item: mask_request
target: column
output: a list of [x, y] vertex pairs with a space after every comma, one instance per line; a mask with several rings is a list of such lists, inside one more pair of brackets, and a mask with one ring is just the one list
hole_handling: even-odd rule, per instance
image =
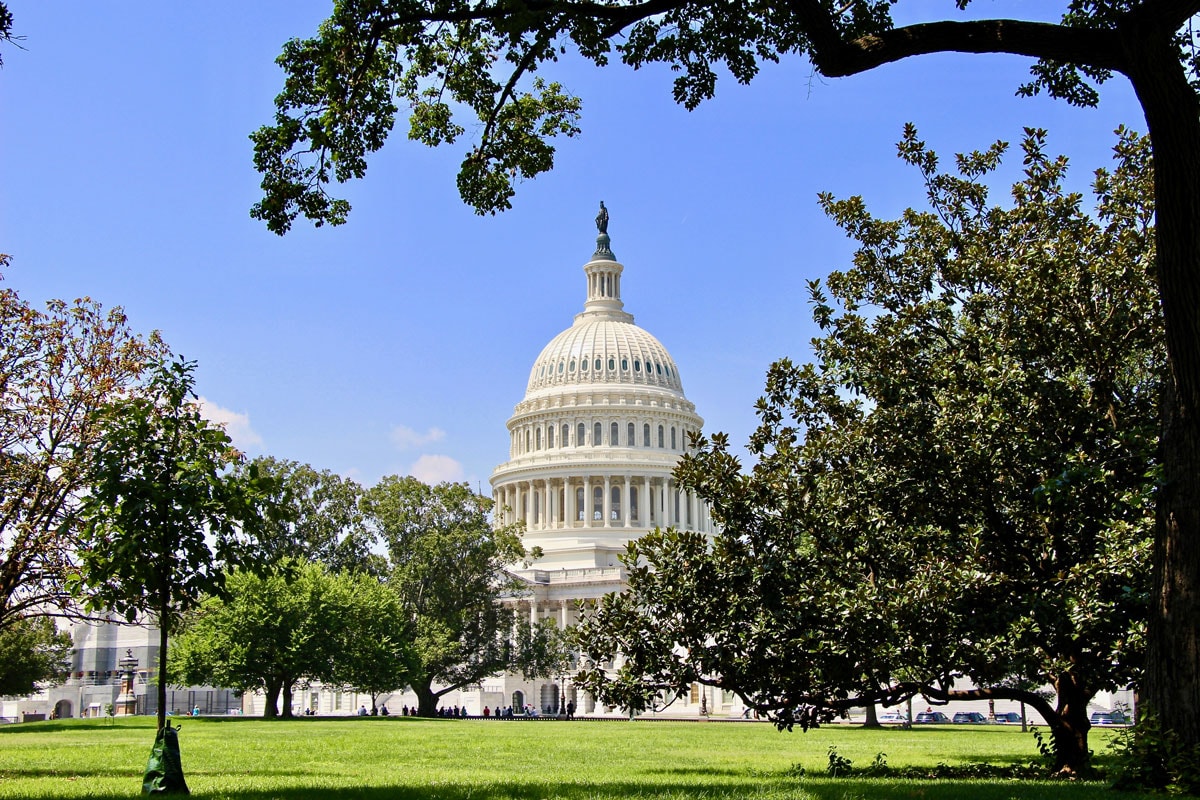
[[[624, 478], [623, 493], [622, 497], [624, 514], [624, 527], [628, 528], [632, 526], [631, 518], [632, 514], [631, 489], [631, 479], [629, 474], [625, 474]], [[641, 510], [639, 506], [639, 514]]]
[[640, 492], [641, 496], [641, 501], [639, 511], [639, 524], [641, 527], [650, 528], [650, 510], [651, 506], [650, 477], [645, 475], [643, 478]]
[[590, 527], [594, 524], [592, 510], [592, 502], [590, 477], [584, 477], [584, 492], [583, 519], [585, 527]]
[[542, 491], [543, 501], [541, 504], [541, 510], [542, 514], [541, 525], [541, 529], [547, 529], [551, 520], [550, 511], [550, 481], [547, 479], [542, 482]]
[[602, 502], [603, 527], [607, 528], [611, 527], [611, 477], [607, 473], [604, 477], [604, 484]]
[[565, 630], [568, 624], [569, 612], [569, 600], [565, 599], [560, 601], [560, 620], [559, 618], [560, 629]]
[[530, 626], [535, 627], [538, 621], [537, 606], [535, 598], [529, 601], [530, 609]]

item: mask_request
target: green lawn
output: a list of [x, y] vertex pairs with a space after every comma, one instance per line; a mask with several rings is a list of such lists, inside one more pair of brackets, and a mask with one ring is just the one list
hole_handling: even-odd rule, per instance
[[[753, 798], [760, 800], [854, 800], [858, 798], [1007, 800], [1011, 798], [1135, 798], [1110, 792], [1100, 783], [829, 778], [824, 775], [830, 744], [861, 768], [883, 752], [892, 767], [980, 762], [996, 764], [1028, 763], [1037, 756], [1032, 736], [1008, 727], [943, 727], [874, 731], [836, 725], [807, 733], [780, 733], [768, 724], [745, 723], [426, 720], [395, 718], [304, 719], [273, 723], [243, 718], [182, 720], [181, 749], [186, 778], [194, 796], [235, 800], [368, 800], [434, 798], [445, 800], [550, 800]], [[153, 719], [66, 721], [0, 726], [0, 798], [124, 798], [139, 796], [141, 776], [153, 739]], [[1092, 748], [1102, 756], [1109, 731], [1093, 731]]]

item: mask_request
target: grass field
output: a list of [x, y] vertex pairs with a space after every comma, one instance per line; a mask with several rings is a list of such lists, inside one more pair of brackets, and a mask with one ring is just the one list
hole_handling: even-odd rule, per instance
[[[417, 800], [498, 800], [502, 798], [584, 800], [676, 800], [742, 798], [761, 800], [912, 800], [1008, 800], [1012, 798], [1135, 798], [1139, 795], [1112, 793], [1104, 784], [999, 780], [909, 780], [857, 777], [835, 779], [824, 775], [830, 746], [862, 768], [883, 752], [892, 767], [963, 763], [1024, 764], [1038, 757], [1032, 736], [1008, 727], [932, 727], [920, 729], [871, 731], [836, 725], [807, 733], [780, 733], [768, 724], [738, 723], [430, 720], [394, 718], [303, 719], [276, 723], [244, 718], [183, 719], [180, 735], [183, 766], [193, 796], [234, 800]], [[126, 798], [139, 796], [142, 774], [153, 739], [153, 719], [75, 720], [0, 726], [0, 798]], [[1102, 765], [1109, 731], [1092, 731], [1092, 747]]]

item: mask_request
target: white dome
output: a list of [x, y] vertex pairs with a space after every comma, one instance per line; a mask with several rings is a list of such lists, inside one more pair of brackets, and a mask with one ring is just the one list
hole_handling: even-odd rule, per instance
[[580, 385], [623, 385], [660, 387], [683, 396], [683, 391], [676, 365], [664, 346], [650, 333], [628, 321], [605, 318], [589, 318], [581, 314], [576, 324], [560, 333], [549, 342], [536, 359], [527, 386], [526, 398], [545, 389], [558, 389]]

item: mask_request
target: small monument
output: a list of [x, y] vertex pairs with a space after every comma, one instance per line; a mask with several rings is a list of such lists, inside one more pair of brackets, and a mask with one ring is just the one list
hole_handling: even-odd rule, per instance
[[132, 716], [136, 714], [136, 697], [134, 693], [134, 675], [139, 662], [133, 657], [131, 649], [127, 649], [126, 656], [118, 661], [122, 674], [121, 690], [114, 704], [114, 716]]

